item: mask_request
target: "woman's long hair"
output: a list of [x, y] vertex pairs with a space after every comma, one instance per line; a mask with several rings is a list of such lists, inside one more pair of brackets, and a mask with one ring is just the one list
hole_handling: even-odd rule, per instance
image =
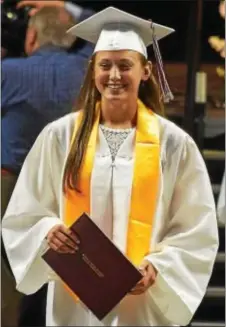
[[[63, 180], [63, 189], [65, 193], [68, 187], [68, 189], [79, 191], [78, 187], [79, 173], [80, 169], [87, 146], [92, 129], [95, 117], [95, 112], [96, 102], [100, 100], [101, 96], [95, 85], [93, 75], [95, 59], [95, 54], [90, 61], [88, 67], [84, 80], [84, 82], [79, 93], [76, 105], [75, 106], [77, 112], [83, 110], [82, 120], [76, 134], [69, 153], [66, 163]], [[150, 78], [146, 81], [141, 82], [138, 94], [138, 98], [149, 108], [154, 112], [163, 116], [164, 110], [160, 95], [159, 87], [153, 74], [151, 74]], [[147, 59], [144, 56], [140, 55], [141, 63], [145, 67], [148, 63]]]

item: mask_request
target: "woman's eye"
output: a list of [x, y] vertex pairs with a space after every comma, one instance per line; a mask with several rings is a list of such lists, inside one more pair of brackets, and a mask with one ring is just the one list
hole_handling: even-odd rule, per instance
[[100, 66], [102, 69], [106, 70], [110, 69], [110, 65], [106, 63], [101, 63]]
[[130, 69], [130, 66], [128, 65], [120, 65], [119, 69], [122, 71], [125, 71]]
[[[124, 64], [120, 64], [116, 67], [118, 67], [117, 69], [122, 72], [127, 71], [131, 69], [131, 66], [127, 64], [122, 63]], [[103, 63], [105, 62], [101, 63], [100, 62], [99, 66], [102, 70], [107, 71], [109, 71], [112, 67], [113, 66], [109, 63]]]

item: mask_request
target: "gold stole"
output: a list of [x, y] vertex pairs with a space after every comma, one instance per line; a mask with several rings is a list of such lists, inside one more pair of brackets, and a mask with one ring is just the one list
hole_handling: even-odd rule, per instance
[[[144, 257], [150, 252], [150, 243], [152, 231], [153, 221], [155, 215], [157, 199], [159, 190], [160, 159], [159, 129], [157, 116], [138, 99], [138, 107], [135, 146], [135, 158], [130, 211], [128, 223], [127, 242], [126, 254], [133, 264], [139, 265]], [[100, 116], [100, 103], [96, 104], [96, 116], [80, 172], [79, 185], [80, 193], [68, 189], [65, 196], [65, 208], [64, 221], [67, 226], [71, 226], [79, 216], [85, 212], [90, 215], [90, 186], [96, 146], [97, 141]], [[72, 139], [72, 143], [75, 136], [82, 117], [82, 111], [77, 119]], [[79, 299], [67, 286], [66, 287], [75, 300]]]

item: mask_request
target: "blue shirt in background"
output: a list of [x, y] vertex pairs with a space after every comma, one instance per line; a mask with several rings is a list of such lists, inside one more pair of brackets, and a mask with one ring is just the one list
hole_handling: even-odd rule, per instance
[[29, 57], [25, 58], [7, 59], [2, 61], [2, 87], [1, 109], [2, 113], [1, 132], [2, 144], [1, 149], [1, 155], [2, 167], [10, 170], [18, 174], [25, 159], [25, 158], [41, 130], [50, 122], [72, 111], [72, 108], [81, 86], [84, 76], [88, 61], [93, 51], [93, 46], [89, 43], [84, 43], [84, 46], [80, 48], [73, 53], [69, 53], [65, 50], [59, 47], [51, 46], [46, 46], [38, 50]]

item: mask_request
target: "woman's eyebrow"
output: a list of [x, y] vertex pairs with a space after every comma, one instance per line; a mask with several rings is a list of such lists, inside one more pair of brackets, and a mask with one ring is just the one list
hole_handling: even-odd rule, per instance
[[101, 58], [97, 61], [100, 62], [105, 61], [106, 62], [110, 62], [111, 60], [107, 58]]
[[129, 58], [122, 58], [124, 59], [120, 59], [119, 62], [122, 63], [134, 63], [134, 60]]

